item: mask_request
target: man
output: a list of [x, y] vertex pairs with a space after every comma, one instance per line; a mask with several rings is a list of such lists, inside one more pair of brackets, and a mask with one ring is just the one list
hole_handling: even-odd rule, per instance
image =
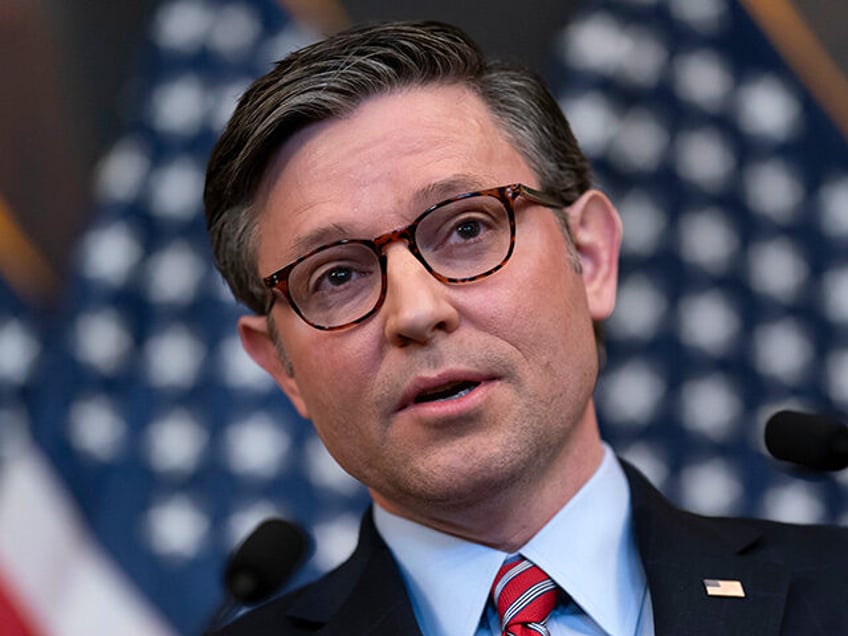
[[346, 564], [309, 586], [252, 611], [223, 634], [422, 634], [472, 636], [480, 634], [848, 634], [848, 535], [835, 528], [801, 528], [764, 522], [707, 519], [676, 510], [601, 442], [592, 399], [599, 366], [594, 326], [613, 311], [621, 225], [614, 206], [591, 186], [588, 165], [556, 103], [534, 75], [486, 60], [462, 32], [437, 23], [402, 23], [354, 29], [294, 53], [246, 92], [210, 159], [205, 196], [207, 218], [217, 263], [237, 297], [257, 312], [238, 323], [243, 346], [274, 378], [344, 468], [368, 487], [374, 503], [363, 519], [359, 546]]

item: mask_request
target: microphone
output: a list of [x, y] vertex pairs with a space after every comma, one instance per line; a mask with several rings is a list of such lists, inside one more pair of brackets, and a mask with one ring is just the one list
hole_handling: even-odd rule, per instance
[[811, 414], [788, 410], [782, 410], [772, 415], [766, 424], [765, 433], [765, 444], [770, 454], [777, 459], [787, 461], [815, 471], [836, 471], [848, 467], [848, 429], [834, 416]]
[[225, 566], [223, 578], [227, 595], [212, 614], [203, 633], [206, 636], [217, 634], [217, 629], [234, 619], [240, 612], [245, 604], [253, 604], [266, 599], [283, 586], [302, 563], [310, 550], [311, 543], [306, 532], [297, 524], [277, 518], [269, 518], [259, 524], [230, 556]]
[[228, 560], [224, 574], [225, 585], [232, 597], [243, 603], [255, 603], [269, 596], [284, 584], [301, 564], [308, 551], [309, 541], [305, 531], [296, 524], [280, 519], [272, 518], [264, 521], [248, 536]]

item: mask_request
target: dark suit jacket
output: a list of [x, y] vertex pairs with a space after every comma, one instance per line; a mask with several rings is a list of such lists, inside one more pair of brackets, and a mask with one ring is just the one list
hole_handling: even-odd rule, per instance
[[[797, 526], [757, 520], [707, 518], [682, 511], [671, 505], [637, 470], [624, 464], [631, 489], [633, 517], [638, 547], [648, 580], [657, 636], [848, 636], [848, 529], [818, 526]], [[359, 543], [353, 555], [341, 566], [315, 582], [252, 611], [218, 633], [222, 636], [272, 636], [319, 634], [326, 636], [378, 636], [421, 635], [395, 560], [373, 525], [370, 512], [363, 519]], [[707, 597], [704, 579], [741, 580], [746, 598]]]

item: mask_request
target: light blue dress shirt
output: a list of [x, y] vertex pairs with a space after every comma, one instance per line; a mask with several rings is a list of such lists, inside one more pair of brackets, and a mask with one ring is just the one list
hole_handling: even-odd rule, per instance
[[[605, 446], [602, 463], [588, 482], [519, 552], [542, 568], [574, 601], [556, 608], [547, 623], [551, 636], [582, 634], [621, 636], [654, 636], [653, 618], [645, 574], [636, 548], [631, 519], [629, 487], [621, 466], [610, 449]], [[510, 554], [445, 534], [389, 513], [375, 504], [374, 518], [377, 528], [398, 561], [423, 636], [501, 636], [497, 613], [489, 599], [489, 592], [497, 571]]]

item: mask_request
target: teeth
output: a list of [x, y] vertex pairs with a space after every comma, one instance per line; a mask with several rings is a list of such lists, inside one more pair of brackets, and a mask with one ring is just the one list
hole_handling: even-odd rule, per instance
[[479, 383], [473, 382], [462, 382], [449, 385], [436, 390], [420, 394], [414, 399], [415, 403], [442, 401], [457, 399], [470, 393], [473, 389], [477, 387]]
[[468, 394], [472, 391], [474, 387], [468, 387], [460, 391], [453, 396], [449, 398], [444, 398], [447, 399], [455, 399], [461, 397], [462, 397]]

